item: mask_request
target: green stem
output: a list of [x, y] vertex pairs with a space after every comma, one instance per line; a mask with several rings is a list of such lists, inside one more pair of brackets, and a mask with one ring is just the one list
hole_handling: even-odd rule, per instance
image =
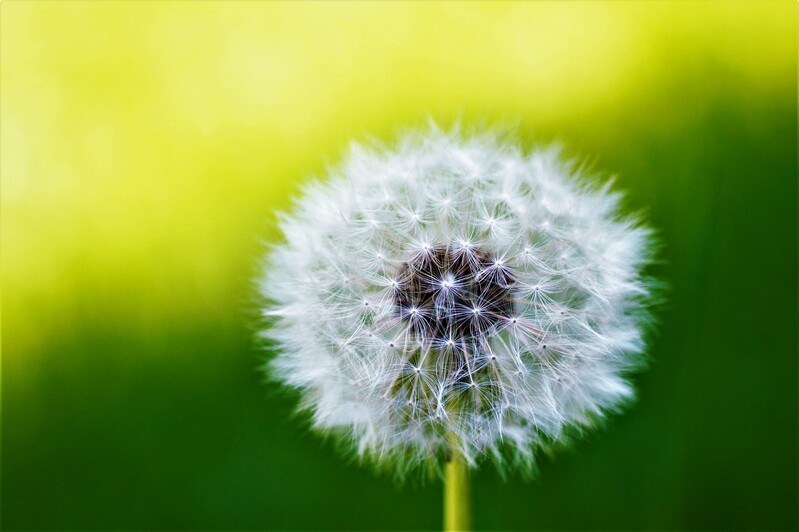
[[459, 455], [454, 453], [446, 464], [444, 484], [444, 531], [468, 531], [471, 525], [470, 520], [469, 474], [467, 465]]

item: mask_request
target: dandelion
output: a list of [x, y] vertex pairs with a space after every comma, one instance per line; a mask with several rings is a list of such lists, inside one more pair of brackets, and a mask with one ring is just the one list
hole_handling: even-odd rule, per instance
[[450, 527], [465, 527], [466, 470], [489, 457], [501, 468], [512, 464], [530, 472], [538, 449], [565, 440], [570, 430], [590, 427], [634, 396], [627, 375], [640, 365], [650, 287], [640, 271], [650, 258], [650, 230], [619, 214], [620, 195], [587, 180], [552, 147], [526, 154], [514, 143], [493, 132], [470, 135], [433, 128], [404, 136], [395, 147], [353, 147], [344, 164], [322, 181], [308, 184], [291, 214], [280, 218], [285, 241], [273, 248], [266, 263], [261, 289], [272, 324], [264, 332], [279, 348], [268, 368], [279, 381], [302, 392], [302, 408], [310, 412], [314, 429], [339, 437], [358, 455], [401, 475], [418, 466], [445, 472]]

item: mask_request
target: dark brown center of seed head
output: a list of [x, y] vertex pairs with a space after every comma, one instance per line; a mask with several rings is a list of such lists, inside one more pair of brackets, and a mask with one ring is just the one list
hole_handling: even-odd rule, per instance
[[440, 347], [458, 347], [480, 341], [500, 328], [513, 314], [513, 304], [511, 291], [514, 281], [512, 270], [503, 261], [492, 254], [475, 248], [436, 246], [419, 254], [403, 266], [400, 272], [395, 297], [398, 315], [407, 323], [412, 333], [424, 343], [433, 343]]

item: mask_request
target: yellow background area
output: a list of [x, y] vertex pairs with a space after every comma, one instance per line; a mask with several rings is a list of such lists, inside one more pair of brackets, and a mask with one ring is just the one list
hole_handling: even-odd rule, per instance
[[[448, 125], [455, 119], [517, 123], [550, 141], [564, 128], [603, 128], [601, 117], [625, 112], [685, 75], [684, 69], [705, 69], [707, 60], [732, 75], [742, 91], [765, 96], [786, 81], [786, 58], [793, 54], [783, 13], [756, 3], [561, 3], [247, 2], [4, 2], [2, 14], [2, 205], [5, 318], [22, 346], [4, 355], [18, 358], [43, 339], [42, 326], [70, 327], [79, 312], [129, 313], [132, 306], [139, 320], [157, 321], [171, 314], [212, 311], [238, 277], [249, 273], [233, 260], [257, 251], [257, 237], [271, 235], [274, 208], [284, 208], [299, 182], [338, 159], [351, 138], [392, 137], [400, 128], [420, 124], [430, 117]], [[647, 108], [653, 121], [670, 121], [674, 111]], [[92, 308], [77, 308], [90, 292]]]

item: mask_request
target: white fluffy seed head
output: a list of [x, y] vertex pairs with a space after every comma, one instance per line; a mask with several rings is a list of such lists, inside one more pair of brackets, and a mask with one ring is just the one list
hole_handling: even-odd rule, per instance
[[277, 353], [267, 367], [279, 381], [300, 391], [317, 430], [338, 435], [360, 455], [401, 474], [418, 464], [436, 468], [452, 453], [459, 453], [472, 465], [485, 456], [531, 470], [537, 448], [564, 440], [570, 429], [589, 427], [634, 395], [626, 376], [640, 365], [650, 288], [640, 271], [650, 258], [651, 231], [617, 212], [620, 195], [589, 183], [551, 147], [525, 155], [515, 144], [492, 133], [466, 136], [433, 128], [404, 136], [395, 148], [354, 146], [343, 165], [322, 181], [308, 185], [291, 214], [282, 217], [283, 242], [270, 252], [260, 287], [271, 322], [263, 334], [277, 345]]

